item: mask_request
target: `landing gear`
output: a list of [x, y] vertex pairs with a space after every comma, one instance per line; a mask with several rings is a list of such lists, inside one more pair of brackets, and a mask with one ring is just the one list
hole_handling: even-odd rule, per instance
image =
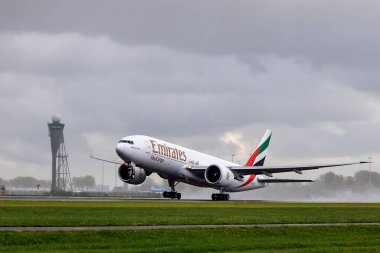
[[176, 192], [175, 189], [175, 180], [171, 179], [168, 179], [169, 187], [170, 185], [171, 190], [170, 192], [166, 192], [166, 190], [163, 194], [163, 197], [166, 198], [175, 199], [175, 198], [179, 200], [180, 198], [181, 200], [181, 193]]
[[163, 197], [166, 198], [175, 199], [179, 199], [177, 200], [181, 199], [181, 193], [175, 192], [171, 191], [173, 192], [165, 192], [167, 191], [163, 192]]
[[212, 196], [211, 197], [213, 201], [228, 201], [230, 199], [230, 195], [223, 192], [225, 191], [222, 189], [220, 189], [220, 193], [216, 194], [217, 193], [212, 194]]
[[212, 200], [215, 201], [228, 201], [230, 199], [230, 195], [229, 194], [221, 193], [219, 194], [212, 194]]

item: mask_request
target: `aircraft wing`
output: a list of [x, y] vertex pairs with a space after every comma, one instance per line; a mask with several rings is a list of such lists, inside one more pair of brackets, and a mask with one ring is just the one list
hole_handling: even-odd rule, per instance
[[367, 163], [369, 162], [356, 162], [354, 163], [346, 163], [328, 164], [310, 165], [282, 166], [253, 166], [255, 167], [241, 166], [229, 167], [232, 171], [236, 172], [242, 175], [248, 175], [253, 174], [258, 175], [263, 174], [268, 176], [272, 176], [273, 173], [294, 172], [299, 173], [297, 174], [302, 174], [302, 171], [307, 170], [311, 170], [323, 168], [334, 167], [351, 165]]
[[[236, 175], [249, 175], [253, 174], [258, 175], [265, 175], [271, 177], [273, 173], [294, 172], [299, 173], [297, 174], [302, 174], [302, 171], [307, 170], [313, 170], [322, 168], [333, 167], [352, 165], [359, 164], [367, 163], [369, 162], [360, 162], [348, 163], [326, 164], [312, 165], [280, 166], [226, 166]], [[204, 172], [207, 168], [207, 166], [196, 166], [189, 168], [194, 174], [199, 175], [204, 174]]]
[[101, 158], [93, 156], [92, 154], [90, 157], [90, 158], [104, 162], [111, 163], [119, 165], [121, 165], [124, 163], [122, 162], [114, 161]]

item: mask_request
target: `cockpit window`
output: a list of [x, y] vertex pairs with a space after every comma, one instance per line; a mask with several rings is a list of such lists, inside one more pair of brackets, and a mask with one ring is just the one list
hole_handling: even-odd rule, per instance
[[125, 143], [132, 144], [133, 146], [134, 142], [133, 141], [127, 140], [120, 140], [119, 143]]

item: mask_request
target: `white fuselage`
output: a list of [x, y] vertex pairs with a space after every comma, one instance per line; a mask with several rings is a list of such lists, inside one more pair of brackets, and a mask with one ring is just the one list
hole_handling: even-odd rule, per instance
[[[181, 182], [197, 186], [220, 189], [221, 187], [208, 183], [205, 179], [204, 175], [198, 176], [191, 172], [192, 166], [208, 166], [212, 165], [223, 166], [240, 166], [240, 165], [202, 153], [183, 147], [148, 136], [136, 135], [124, 137], [117, 145], [116, 150], [117, 154], [126, 162], [132, 162], [137, 166], [151, 172], [157, 173], [164, 177], [174, 179]], [[234, 192], [245, 191], [265, 187], [268, 183], [262, 183], [257, 180], [263, 177], [252, 175], [248, 175], [239, 180], [234, 179], [233, 183], [227, 187], [223, 187], [223, 190], [227, 192]]]

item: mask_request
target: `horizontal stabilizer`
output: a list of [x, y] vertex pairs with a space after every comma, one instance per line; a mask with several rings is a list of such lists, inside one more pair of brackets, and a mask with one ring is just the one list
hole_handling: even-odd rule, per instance
[[309, 180], [295, 179], [258, 179], [259, 182], [264, 183], [285, 183], [302, 182], [314, 182], [313, 180]]

